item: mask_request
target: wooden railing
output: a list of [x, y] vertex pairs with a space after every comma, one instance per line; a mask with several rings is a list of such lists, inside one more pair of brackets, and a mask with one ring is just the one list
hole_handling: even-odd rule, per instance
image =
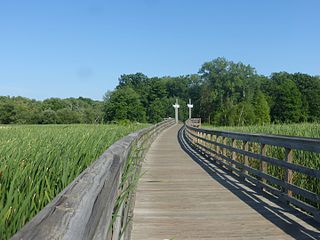
[[[215, 161], [242, 178], [242, 179], [275, 196], [281, 200], [293, 205], [313, 215], [316, 220], [320, 222], [320, 180], [320, 169], [311, 168], [300, 164], [296, 164], [294, 160], [294, 152], [298, 153], [302, 151], [310, 152], [315, 155], [314, 161], [320, 161], [320, 138], [314, 138], [294, 137], [275, 135], [250, 134], [224, 131], [218, 131], [198, 128], [194, 126], [195, 120], [191, 119], [186, 121], [185, 130], [185, 136], [191, 146]], [[293, 180], [294, 173], [297, 179], [302, 177], [308, 181], [312, 181], [315, 192], [302, 186], [296, 185]], [[283, 158], [276, 158], [270, 155], [275, 147], [279, 152], [283, 151]]]
[[201, 128], [201, 118], [190, 118], [192, 119], [188, 119], [187, 121], [190, 127], [191, 126], [197, 128]]
[[131, 219], [134, 201], [134, 185], [140, 174], [141, 159], [143, 159], [146, 152], [155, 138], [161, 131], [175, 123], [174, 119], [168, 119], [158, 124], [131, 134], [123, 138], [112, 145], [90, 166], [83, 172], [29, 222], [18, 232], [11, 239], [73, 239], [77, 240], [84, 239], [130, 239], [131, 225]]

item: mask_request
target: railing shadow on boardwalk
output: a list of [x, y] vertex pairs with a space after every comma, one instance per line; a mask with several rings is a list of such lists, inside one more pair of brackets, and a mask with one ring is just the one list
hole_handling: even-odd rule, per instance
[[[303, 226], [293, 219], [283, 213], [289, 213], [307, 223], [315, 228], [320, 230], [320, 224], [313, 219], [307, 216], [301, 212], [289, 206], [277, 199], [262, 191], [250, 184], [240, 180], [242, 179], [216, 163], [212, 156], [208, 156], [199, 150], [196, 150], [190, 147], [184, 135], [184, 126], [178, 131], [178, 141], [184, 151], [209, 174], [211, 177], [222, 185], [253, 209], [286, 233], [296, 239], [320, 239], [320, 232], [310, 230]], [[272, 206], [257, 196], [261, 196], [274, 204]]]

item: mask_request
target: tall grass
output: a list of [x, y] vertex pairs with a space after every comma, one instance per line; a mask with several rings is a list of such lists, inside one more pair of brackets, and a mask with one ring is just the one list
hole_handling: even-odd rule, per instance
[[[204, 125], [205, 128], [212, 128], [215, 130], [223, 130], [236, 132], [264, 134], [271, 134], [293, 136], [298, 136], [316, 138], [320, 138], [320, 123], [302, 123], [300, 124], [273, 124], [261, 126], [224, 127], [213, 127], [208, 125]], [[305, 151], [295, 150], [293, 152], [294, 156], [293, 163], [316, 169], [320, 169], [320, 154]], [[293, 184], [311, 191], [320, 195], [320, 180], [306, 175], [295, 172], [293, 176]], [[285, 149], [281, 147], [271, 146], [267, 146], [267, 156], [273, 157], [281, 160], [285, 160]], [[285, 169], [274, 165], [268, 164], [267, 170], [269, 174], [283, 180], [285, 175]], [[260, 151], [260, 146], [256, 143], [249, 143], [249, 151], [259, 153]], [[260, 161], [255, 159], [249, 159], [249, 165], [257, 170], [259, 167]], [[242, 141], [237, 141], [237, 147], [241, 148]], [[320, 204], [314, 204], [309, 201], [306, 201], [319, 208], [320, 208]], [[243, 157], [239, 154], [237, 160], [241, 161]], [[297, 196], [300, 200], [305, 200], [302, 196]], [[231, 144], [229, 139], [229, 145]]]
[[139, 124], [132, 124], [127, 126], [113, 125], [63, 125], [35, 126], [1, 126], [0, 133], [0, 239], [6, 239], [10, 237], [47, 204], [94, 160], [106, 150], [112, 143], [131, 132], [146, 126]]
[[[234, 131], [238, 132], [251, 133], [272, 134], [281, 135], [300, 136], [305, 137], [320, 138], [320, 123], [300, 123], [298, 124], [271, 124], [260, 126], [254, 126], [256, 125], [249, 126], [229, 127], [231, 126], [223, 127], [212, 127], [213, 129], [218, 130]], [[209, 127], [209, 125], [204, 125], [205, 127]]]

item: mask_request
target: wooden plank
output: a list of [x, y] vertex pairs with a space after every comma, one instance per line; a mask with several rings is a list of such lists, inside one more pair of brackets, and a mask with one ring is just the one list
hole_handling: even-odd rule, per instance
[[267, 184], [263, 183], [258, 179], [252, 176], [245, 174], [238, 169], [229, 165], [224, 162], [221, 162], [222, 165], [227, 168], [231, 171], [235, 172], [241, 176], [242, 177], [247, 179], [253, 183], [255, 184], [258, 189], [264, 189], [283, 200], [291, 203], [300, 208], [305, 210], [313, 215], [316, 221], [320, 223], [319, 214], [320, 216], [320, 210], [310, 205], [295, 198], [288, 196], [287, 194], [285, 195], [279, 190]]
[[[261, 182], [261, 180], [247, 174], [245, 174], [237, 168], [232, 166], [221, 160], [220, 163], [229, 170], [238, 174], [243, 178], [247, 179], [256, 185], [260, 190], [263, 189], [268, 191], [281, 199], [285, 202], [294, 204], [296, 206], [312, 214], [316, 221], [320, 222], [319, 215], [320, 217], [320, 210], [308, 204], [290, 196], [275, 188], [267, 184], [268, 183]], [[282, 181], [271, 176], [266, 174], [264, 174], [257, 170], [246, 166], [243, 166], [246, 170], [255, 175], [259, 177], [264, 177], [270, 182], [283, 187], [283, 188], [287, 187], [291, 187], [296, 188], [296, 186], [292, 185], [285, 185]], [[294, 191], [303, 196], [306, 192], [307, 195], [312, 194], [309, 196], [305, 197], [314, 202], [319, 202], [319, 196], [311, 192], [301, 189], [296, 189]], [[225, 156], [221, 154], [217, 154], [222, 158], [230, 162], [234, 162], [234, 160]], [[241, 163], [235, 162], [235, 165], [241, 166]], [[193, 142], [188, 142], [191, 144]], [[307, 191], [303, 193], [302, 191]]]
[[318, 230], [294, 215], [292, 208], [286, 208], [270, 201], [258, 192], [249, 189], [236, 179], [205, 159], [198, 163], [182, 150], [177, 140], [177, 133], [180, 126], [174, 126], [161, 134], [151, 147], [146, 156], [142, 171], [145, 172], [139, 183], [136, 195], [136, 203], [134, 211], [132, 239], [143, 239], [147, 240], [156, 239], [259, 239], [300, 239], [320, 236]]
[[[286, 149], [286, 161], [282, 161], [277, 159], [273, 159], [266, 156], [266, 144], [261, 144], [260, 154], [251, 153], [246, 150], [238, 149], [234, 146], [234, 139], [232, 139], [232, 146], [228, 146], [228, 145], [217, 142], [213, 143], [219, 148], [227, 149], [232, 150], [232, 153], [236, 152], [240, 152], [245, 154], [245, 156], [251, 155], [255, 157], [260, 160], [260, 172], [256, 170], [249, 167], [249, 168], [241, 164], [237, 164], [234, 160], [234, 154], [230, 159], [224, 155], [223, 155], [218, 152], [217, 155], [218, 158], [226, 160], [231, 163], [233, 168], [238, 167], [248, 171], [252, 173], [261, 178], [262, 183], [261, 187], [265, 185], [267, 180], [272, 183], [281, 186], [286, 192], [290, 196], [292, 196], [292, 192], [302, 196], [316, 203], [320, 203], [320, 196], [314, 193], [304, 189], [296, 186], [292, 184], [292, 169], [298, 170], [300, 172], [307, 173], [314, 176], [319, 176], [319, 170], [314, 169], [310, 169], [305, 167], [292, 164], [292, 149]], [[271, 162], [280, 165], [285, 166], [289, 166], [286, 171], [285, 182], [270, 175], [266, 174], [267, 170], [266, 162]], [[216, 136], [219, 137], [219, 135]]]
[[[284, 188], [284, 189], [288, 189], [299, 195], [300, 195], [316, 203], [320, 203], [320, 196], [314, 193], [299, 187], [292, 184], [287, 183], [275, 177], [256, 169], [244, 165], [244, 164], [234, 160], [222, 154], [218, 153], [211, 149], [206, 150], [211, 151], [219, 157], [227, 161], [231, 164], [239, 168], [241, 168], [245, 169], [250, 173], [260, 178], [260, 182], [262, 179], [262, 183], [266, 183], [265, 179], [272, 183]], [[202, 146], [203, 149], [206, 146]]]

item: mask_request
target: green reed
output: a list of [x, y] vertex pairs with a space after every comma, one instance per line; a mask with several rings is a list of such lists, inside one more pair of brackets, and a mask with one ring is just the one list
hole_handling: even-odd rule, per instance
[[0, 235], [0, 239], [8, 239], [47, 204], [76, 177], [106, 150], [112, 143], [131, 132], [147, 126], [144, 124], [130, 124], [125, 126], [119, 125], [62, 125], [4, 126], [0, 126]]

